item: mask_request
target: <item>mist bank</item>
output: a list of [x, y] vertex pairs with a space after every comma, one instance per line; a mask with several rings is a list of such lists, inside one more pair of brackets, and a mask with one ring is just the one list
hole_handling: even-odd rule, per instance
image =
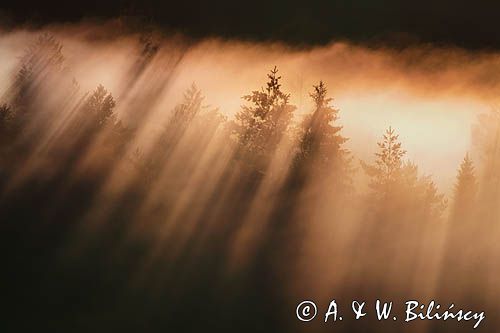
[[[478, 114], [496, 107], [500, 68], [499, 55], [494, 52], [476, 52], [455, 48], [445, 48], [426, 44], [403, 49], [392, 49], [384, 47], [365, 47], [347, 42], [334, 42], [322, 47], [295, 48], [282, 43], [255, 43], [221, 39], [191, 40], [181, 35], [167, 36], [156, 29], [134, 34], [124, 21], [114, 20], [79, 24], [51, 25], [43, 29], [57, 37], [63, 45], [69, 75], [76, 77], [83, 91], [90, 91], [98, 84], [102, 84], [120, 100], [116, 111], [126, 123], [130, 114], [123, 99], [132, 99], [135, 91], [127, 92], [127, 96], [119, 96], [124, 90], [124, 82], [128, 82], [137, 57], [143, 51], [145, 36], [157, 50], [152, 61], [147, 64], [143, 71], [157, 74], [169, 72], [169, 83], [148, 80], [145, 84], [157, 86], [162, 91], [156, 93], [154, 107], [159, 119], [165, 118], [188, 86], [195, 82], [207, 97], [207, 102], [229, 117], [237, 112], [249, 87], [259, 87], [262, 83], [262, 74], [277, 64], [283, 77], [283, 87], [291, 93], [290, 102], [297, 106], [294, 119], [298, 121], [313, 107], [308, 94], [312, 86], [320, 80], [326, 81], [335, 101], [335, 106], [341, 110], [340, 121], [351, 140], [347, 145], [361, 157], [366, 158], [371, 155], [371, 148], [364, 144], [364, 140], [375, 140], [385, 128], [391, 125], [401, 130], [401, 138], [408, 148], [408, 158], [419, 162], [426, 172], [438, 174], [438, 182], [444, 191], [451, 186], [453, 179], [445, 176], [454, 170], [466, 151], [470, 150], [470, 128]], [[0, 40], [2, 64], [0, 70], [1, 77], [13, 77], [18, 59], [32, 40], [43, 31], [26, 28], [3, 33]], [[0, 91], [6, 91], [6, 80], [2, 80]]]

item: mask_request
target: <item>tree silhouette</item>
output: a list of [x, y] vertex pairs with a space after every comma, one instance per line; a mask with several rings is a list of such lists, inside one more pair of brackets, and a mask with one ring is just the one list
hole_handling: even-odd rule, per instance
[[[61, 143], [56, 146], [54, 151], [67, 157], [70, 165], [66, 167], [71, 169], [71, 165], [88, 154], [93, 152], [94, 160], [100, 160], [103, 168], [106, 163], [111, 164], [118, 156], [119, 151], [123, 148], [128, 139], [129, 131], [117, 117], [114, 111], [116, 103], [111, 93], [106, 90], [103, 85], [98, 85], [96, 89], [91, 93], [84, 96], [76, 107], [70, 119], [59, 137]], [[91, 145], [96, 148], [90, 149]]]
[[455, 183], [452, 209], [450, 213], [450, 218], [452, 222], [471, 222], [474, 216], [477, 191], [477, 184], [473, 162], [467, 152], [462, 162], [458, 171], [456, 185]]
[[198, 141], [192, 144], [196, 145], [205, 144], [208, 137], [212, 136], [219, 127], [226, 119], [219, 111], [219, 110], [208, 105], [204, 105], [205, 98], [194, 82], [185, 92], [183, 97], [183, 101], [174, 108], [172, 115], [163, 129], [159, 142], [159, 149], [163, 150], [164, 154], [168, 155], [172, 149], [176, 147], [183, 138]]
[[362, 167], [370, 178], [369, 185], [372, 191], [371, 197], [372, 205], [381, 213], [380, 218], [384, 220], [400, 221], [407, 220], [431, 220], [440, 218], [446, 206], [444, 195], [440, 194], [430, 176], [419, 176], [417, 164], [401, 160], [406, 153], [394, 129], [390, 127], [386, 131], [381, 142], [378, 142], [379, 151], [375, 153], [376, 159], [374, 164], [370, 165], [362, 161]]
[[226, 119], [217, 109], [203, 104], [205, 98], [200, 89], [193, 83], [184, 93], [182, 101], [173, 109], [171, 117], [167, 121], [162, 130], [152, 152], [146, 155], [138, 149], [132, 159], [143, 175], [147, 183], [151, 183], [157, 177], [175, 149], [181, 144], [189, 145], [189, 149], [185, 150], [193, 154], [199, 150], [203, 150], [218, 130], [220, 130]]
[[488, 223], [495, 223], [500, 221], [500, 127], [500, 110], [493, 110], [486, 114], [481, 114], [478, 119], [478, 123], [473, 128], [472, 135], [472, 139], [474, 146], [479, 153], [480, 161], [480, 166], [479, 199], [481, 203], [481, 219]]
[[468, 299], [467, 295], [472, 294], [473, 287], [476, 282], [469, 278], [465, 279], [460, 277], [465, 276], [469, 276], [473, 271], [475, 276], [484, 274], [483, 253], [481, 253], [484, 249], [484, 238], [480, 246], [475, 243], [470, 243], [470, 234], [477, 234], [478, 230], [482, 227], [480, 221], [476, 220], [478, 211], [477, 202], [478, 185], [476, 180], [474, 164], [468, 153], [467, 153], [461, 163], [457, 173], [456, 182], [454, 187], [453, 200], [449, 216], [449, 228], [447, 234], [447, 243], [444, 259], [447, 269], [443, 271], [441, 279], [442, 287], [440, 288], [444, 297], [456, 299], [457, 295], [455, 291], [460, 290], [462, 294], [458, 295], [464, 299]]
[[201, 111], [203, 107], [202, 104], [205, 98], [202, 94], [201, 90], [193, 83], [185, 92], [183, 97], [183, 101], [174, 108], [172, 116], [168, 121], [162, 133], [160, 140], [161, 149], [168, 151], [174, 147], [182, 137], [195, 118]]
[[[47, 125], [47, 117], [41, 116], [42, 113], [49, 111], [56, 112], [59, 107], [56, 102], [57, 98], [47, 99], [42, 97], [42, 91], [49, 92], [56, 80], [60, 79], [64, 69], [64, 57], [62, 53], [62, 45], [50, 34], [45, 33], [38, 36], [36, 40], [31, 43], [19, 60], [17, 72], [9, 87], [2, 97], [2, 102], [8, 104], [10, 109], [9, 116], [12, 143], [19, 144], [19, 139], [29, 131], [30, 135], [21, 141], [28, 141], [32, 140], [36, 133], [40, 134], [43, 126]], [[23, 148], [25, 151], [30, 143], [22, 142]]]
[[8, 96], [16, 110], [20, 119], [30, 106], [33, 96], [42, 85], [47, 85], [47, 81], [51, 76], [64, 70], [64, 63], [65, 59], [62, 53], [62, 44], [57, 41], [54, 36], [44, 33], [37, 38], [26, 50], [20, 60], [19, 69], [13, 84], [8, 94]]
[[4, 158], [8, 158], [8, 154], [10, 149], [12, 149], [12, 141], [14, 137], [12, 122], [13, 114], [11, 109], [8, 105], [4, 104], [0, 106], [0, 162], [4, 163]]
[[281, 88], [281, 76], [278, 76], [278, 70], [275, 66], [268, 75], [268, 81], [265, 88], [263, 88], [259, 91], [254, 91], [249, 95], [242, 96], [251, 105], [243, 106], [241, 110], [236, 114], [232, 132], [241, 149], [242, 154], [246, 156], [246, 161], [255, 166], [258, 171], [264, 172], [269, 159], [274, 153], [276, 149], [286, 132], [292, 118], [295, 107], [289, 104], [290, 95], [283, 92]]
[[333, 98], [327, 97], [327, 88], [321, 80], [318, 85], [313, 86], [314, 90], [310, 95], [314, 102], [315, 108], [313, 112], [305, 117], [301, 125], [301, 136], [299, 144], [299, 153], [297, 158], [303, 162], [310, 163], [312, 167], [317, 167], [323, 170], [330, 168], [344, 156], [346, 152], [341, 146], [348, 140], [339, 134], [343, 126], [334, 126], [338, 116], [339, 110], [329, 106]]
[[113, 112], [116, 104], [112, 95], [100, 84], [96, 89], [87, 99], [83, 107], [84, 116], [92, 122], [91, 126], [96, 129], [100, 129], [107, 125], [112, 124], [113, 126], [116, 122], [116, 117]]
[[361, 163], [364, 170], [371, 178], [370, 184], [369, 185], [377, 196], [381, 198], [386, 198], [392, 189], [393, 189], [402, 173], [401, 173], [403, 164], [402, 157], [407, 153], [402, 148], [401, 142], [398, 141], [399, 135], [395, 134], [395, 130], [391, 127], [389, 127], [383, 136], [383, 140], [377, 143], [380, 152], [375, 153], [376, 159], [374, 165], [370, 165], [362, 161]]
[[10, 128], [10, 123], [12, 120], [12, 111], [10, 107], [6, 104], [2, 104], [4, 105], [0, 105], [0, 137], [3, 139], [1, 140], [5, 139]]
[[[447, 200], [444, 194], [440, 193], [431, 176], [427, 175], [419, 178], [417, 185], [417, 189], [414, 193], [419, 203], [416, 217], [422, 221], [437, 222], [440, 220], [447, 206]], [[407, 191], [412, 191], [412, 189], [408, 187]]]

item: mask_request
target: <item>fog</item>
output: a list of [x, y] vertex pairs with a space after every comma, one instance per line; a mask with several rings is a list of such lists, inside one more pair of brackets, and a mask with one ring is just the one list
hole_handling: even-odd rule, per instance
[[[429, 46], [415, 47], [403, 51], [383, 48], [368, 48], [343, 41], [321, 47], [302, 49], [275, 43], [271, 44], [231, 41], [216, 39], [197, 41], [190, 41], [180, 36], [168, 36], [157, 34], [153, 38], [161, 50], [146, 70], [158, 74], [177, 57], [182, 57], [169, 75], [173, 76], [155, 103], [161, 117], [172, 108], [182, 95], [183, 90], [193, 82], [202, 90], [210, 104], [220, 108], [221, 112], [231, 117], [242, 104], [241, 97], [251, 89], [261, 86], [263, 74], [277, 64], [284, 78], [283, 88], [291, 94], [291, 103], [297, 106], [296, 120], [309, 111], [312, 103], [308, 96], [309, 88], [320, 79], [326, 82], [337, 106], [341, 111], [340, 123], [344, 125], [345, 133], [351, 139], [347, 146], [364, 159], [370, 155], [373, 147], [367, 147], [365, 141], [374, 141], [389, 124], [400, 130], [402, 141], [408, 149], [408, 158], [418, 162], [425, 172], [434, 174], [442, 190], [447, 191], [454, 179], [448, 175], [455, 170], [465, 151], [470, 150], [470, 127], [477, 114], [487, 111], [498, 103], [497, 90], [500, 63], [498, 54], [471, 52]], [[90, 91], [98, 84], [102, 84], [116, 96], [124, 89], [123, 82], [130, 80], [129, 73], [140, 51], [139, 35], [128, 32], [120, 34], [115, 31], [126, 30], [117, 22], [108, 22], [103, 28], [87, 24], [49, 27], [45, 29], [62, 41], [70, 75], [76, 77], [83, 91]], [[1, 52], [0, 74], [5, 78], [13, 75], [18, 64], [17, 60], [40, 31], [21, 29], [3, 33], [0, 40]], [[121, 98], [116, 112], [126, 119], [127, 109]], [[6, 90], [7, 80], [2, 80], [2, 91]], [[153, 85], [157, 82], [146, 82]]]
[[[300, 47], [283, 44], [217, 39], [194, 40], [180, 34], [168, 34], [153, 28], [137, 32], [120, 19], [112, 21], [11, 29], [0, 32], [0, 102], [2, 106], [1, 213], [14, 240], [41, 242], [49, 277], [73, 271], [72, 282], [81, 271], [105, 290], [109, 282], [105, 276], [124, 280], [114, 287], [123, 304], [117, 306], [116, 318], [132, 313], [145, 320], [149, 311], [165, 305], [165, 318], [156, 312], [152, 325], [182, 327], [197, 297], [205, 297], [213, 307], [189, 328], [198, 329], [226, 310], [248, 330], [261, 327], [255, 316], [267, 313], [261, 324], [270, 330], [303, 330], [293, 316], [297, 300], [313, 298], [323, 305], [333, 298], [417, 297], [428, 300], [437, 297], [495, 310], [496, 239], [500, 200], [499, 187], [498, 102], [500, 54], [426, 45], [397, 49], [334, 41], [325, 46]], [[69, 282], [54, 297], [64, 298], [67, 292], [86, 284]], [[99, 306], [105, 307], [113, 296], [96, 291]], [[149, 305], [141, 312], [135, 307], [134, 296]], [[430, 331], [437, 327], [422, 323], [414, 331]], [[23, 248], [20, 263], [30, 259], [32, 252]], [[105, 320], [99, 324], [114, 329], [122, 326]], [[58, 327], [71, 325], [71, 311]], [[316, 324], [307, 327], [322, 331], [329, 327]], [[99, 322], [99, 314], [90, 311], [88, 317]], [[342, 328], [351, 332], [356, 323], [350, 322]], [[216, 323], [221, 331], [232, 325]], [[436, 326], [454, 332], [454, 326]], [[163, 304], [173, 299], [179, 306]]]

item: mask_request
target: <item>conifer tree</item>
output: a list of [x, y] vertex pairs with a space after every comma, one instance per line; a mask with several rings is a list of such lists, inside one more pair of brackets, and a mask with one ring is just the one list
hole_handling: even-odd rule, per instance
[[375, 153], [376, 159], [373, 165], [361, 162], [365, 171], [370, 178], [369, 186], [372, 190], [372, 203], [381, 214], [381, 219], [404, 220], [434, 220], [440, 218], [446, 206], [444, 195], [439, 193], [437, 187], [429, 176], [419, 176], [417, 164], [401, 160], [407, 152], [403, 148], [398, 136], [393, 128], [389, 127], [383, 137], [382, 141], [378, 143], [379, 151]]
[[8, 105], [4, 104], [0, 106], [0, 158], [3, 158], [4, 151], [10, 147], [12, 143], [12, 110]]
[[9, 130], [12, 114], [11, 108], [8, 105], [4, 104], [0, 106], [0, 138], [4, 138]]
[[133, 160], [140, 171], [145, 174], [147, 179], [151, 181], [156, 178], [164, 165], [169, 158], [176, 147], [182, 142], [190, 146], [185, 150], [192, 154], [198, 149], [203, 149], [210, 141], [215, 134], [222, 126], [226, 119], [217, 109], [203, 104], [205, 98], [200, 89], [194, 83], [185, 91], [182, 101], [173, 109], [171, 117], [167, 121], [163, 128], [152, 152], [147, 155], [143, 154], [140, 150], [136, 151]]
[[315, 165], [324, 169], [332, 166], [346, 151], [342, 149], [342, 145], [348, 140], [339, 134], [343, 126], [335, 126], [339, 110], [332, 107], [330, 104], [333, 98], [327, 96], [327, 88], [321, 80], [318, 85], [313, 86], [314, 90], [310, 95], [314, 102], [315, 107], [313, 112], [305, 117], [301, 125], [300, 151], [298, 157], [301, 160], [311, 162], [311, 166]]
[[321, 80], [318, 85], [313, 86], [314, 90], [310, 95], [314, 103], [314, 108], [311, 113], [305, 116], [298, 129], [298, 150], [294, 159], [293, 171], [291, 175], [292, 184], [299, 187], [303, 185], [305, 181], [311, 181], [320, 180], [324, 184], [326, 188], [339, 194], [341, 193], [339, 186], [343, 189], [351, 189], [352, 176], [351, 159], [349, 151], [342, 147], [348, 139], [339, 134], [343, 127], [337, 125], [338, 116], [339, 110], [330, 105], [334, 98], [328, 97], [326, 86]]
[[[72, 150], [71, 155], [75, 154], [80, 150], [84, 150], [86, 146], [90, 145], [94, 139], [100, 136], [100, 140], [105, 140], [100, 143], [102, 148], [110, 149], [113, 151], [125, 144], [126, 136], [128, 131], [118, 119], [114, 111], [116, 103], [111, 93], [106, 90], [103, 85], [99, 85], [91, 94], [84, 97], [82, 103], [77, 109], [71, 123], [67, 126], [64, 134], [65, 142], [68, 146], [66, 148]], [[73, 144], [75, 148], [71, 148]]]
[[293, 115], [295, 107], [289, 104], [290, 95], [283, 92], [280, 84], [281, 76], [278, 76], [278, 70], [275, 66], [268, 75], [268, 81], [265, 88], [255, 91], [248, 95], [243, 96], [243, 99], [251, 104], [245, 106], [236, 114], [233, 126], [232, 133], [239, 145], [241, 153], [245, 156], [247, 163], [253, 164], [259, 171], [263, 172], [269, 159], [274, 153], [280, 142], [285, 135]]
[[440, 193], [435, 183], [429, 175], [426, 175], [419, 178], [416, 189], [408, 188], [409, 193], [413, 193], [418, 203], [415, 217], [422, 221], [427, 221], [436, 222], [440, 220], [447, 206], [447, 201], [444, 194]]
[[389, 127], [383, 136], [383, 140], [377, 143], [379, 150], [375, 155], [376, 157], [375, 164], [370, 165], [362, 161], [361, 163], [364, 170], [371, 178], [369, 185], [376, 195], [377, 197], [382, 198], [387, 197], [395, 187], [401, 175], [403, 164], [402, 158], [406, 153], [406, 151], [402, 149], [402, 145], [399, 141], [399, 135], [397, 135], [392, 127]]
[[84, 106], [84, 111], [88, 120], [89, 118], [93, 124], [90, 125], [96, 129], [100, 129], [109, 124], [115, 125], [116, 121], [116, 117], [113, 111], [116, 103], [111, 93], [110, 93], [100, 84], [96, 89], [87, 99]]
[[481, 204], [480, 215], [481, 219], [489, 223], [496, 223], [500, 221], [500, 127], [500, 110], [493, 110], [489, 113], [480, 115], [477, 125], [473, 128], [472, 137], [473, 143], [479, 154], [480, 160], [480, 177], [478, 199]]
[[[10, 104], [10, 108], [11, 127], [14, 135], [14, 139], [18, 139], [26, 128], [28, 123], [31, 123], [32, 129], [40, 130], [43, 125], [43, 121], [45, 117], [36, 118], [42, 108], [42, 102], [47, 103], [47, 100], [42, 97], [41, 91], [53, 93], [51, 86], [56, 78], [60, 78], [59, 74], [63, 73], [65, 59], [62, 53], [62, 44], [57, 41], [52, 35], [46, 33], [39, 36], [26, 50], [20, 59], [17, 73], [11, 85], [4, 95], [3, 102]], [[54, 98], [49, 101], [53, 103], [58, 99]], [[54, 104], [49, 109], [57, 109]]]
[[225, 120], [224, 116], [220, 114], [219, 110], [203, 104], [205, 99], [200, 89], [193, 83], [184, 93], [182, 102], [175, 107], [162, 132], [159, 140], [158, 147], [163, 153], [168, 155], [168, 152], [177, 145], [184, 135], [189, 131], [193, 131], [197, 132], [195, 136], [199, 139], [204, 138], [213, 134]]
[[458, 171], [457, 179], [454, 190], [453, 203], [452, 209], [450, 216], [452, 221], [459, 221], [470, 222], [474, 215], [477, 191], [477, 184], [473, 162], [467, 152], [462, 162]]
[[202, 110], [202, 104], [205, 98], [202, 94], [200, 89], [193, 83], [190, 88], [187, 89], [183, 97], [183, 101], [174, 108], [173, 113], [166, 126], [164, 133], [165, 137], [162, 139], [167, 141], [171, 144], [178, 140], [191, 124], [194, 119]]
[[47, 83], [46, 81], [53, 73], [61, 72], [64, 68], [65, 57], [62, 53], [62, 44], [57, 41], [54, 36], [46, 33], [39, 36], [37, 40], [30, 45], [20, 60], [20, 67], [11, 90], [8, 94], [12, 103], [15, 107], [20, 117], [24, 111], [25, 112], [30, 103], [30, 99], [36, 89], [42, 85]]

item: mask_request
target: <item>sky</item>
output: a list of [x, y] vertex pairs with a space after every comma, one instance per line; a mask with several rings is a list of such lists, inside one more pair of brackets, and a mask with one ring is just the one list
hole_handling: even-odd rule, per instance
[[296, 45], [315, 45], [328, 43], [332, 40], [347, 40], [366, 43], [385, 43], [395, 46], [403, 46], [415, 43], [430, 43], [457, 46], [470, 49], [500, 49], [500, 40], [497, 25], [500, 2], [492, 0], [484, 0], [479, 2], [460, 0], [421, 1], [375, 0], [311, 0], [307, 1], [291, 0], [267, 1], [263, 0], [245, 1], [223, 0], [216, 1], [194, 0], [190, 1], [154, 0], [136, 0], [84, 1], [48, 0], [44, 1], [28, 0], [6, 0], [0, 6], [0, 12], [6, 21], [13, 23], [34, 22], [41, 24], [79, 21], [84, 18], [112, 18], [118, 16], [133, 16], [162, 27], [167, 30], [179, 31], [196, 38], [217, 36], [253, 40], [280, 40]]

